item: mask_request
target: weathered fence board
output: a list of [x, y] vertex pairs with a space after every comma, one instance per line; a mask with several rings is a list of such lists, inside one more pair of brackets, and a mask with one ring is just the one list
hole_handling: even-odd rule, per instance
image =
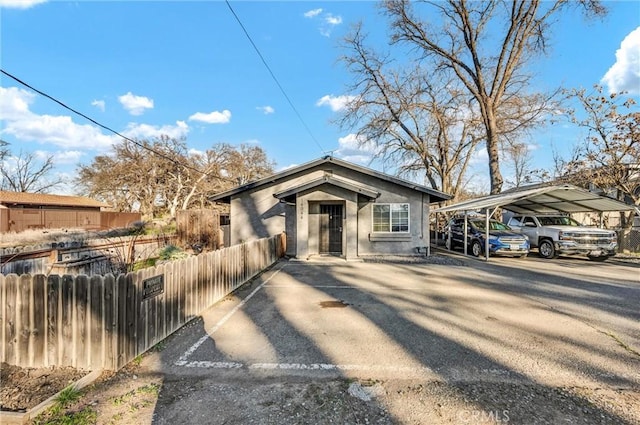
[[[47, 278], [43, 275], [35, 275], [33, 281], [33, 321], [32, 332], [34, 336], [31, 340], [33, 345], [29, 348], [33, 357], [30, 362], [32, 364], [44, 364], [46, 355], [46, 328], [47, 300]], [[35, 302], [40, 301], [41, 308], [35, 308]]]
[[98, 276], [44, 275], [0, 275], [0, 361], [26, 367], [71, 366], [87, 369], [103, 368], [117, 370], [165, 338], [207, 308], [233, 291], [284, 255], [284, 234], [270, 238], [254, 241], [127, 274]]

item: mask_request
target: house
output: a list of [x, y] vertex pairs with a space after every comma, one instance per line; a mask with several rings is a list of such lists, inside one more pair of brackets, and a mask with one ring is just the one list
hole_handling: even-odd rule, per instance
[[303, 259], [313, 255], [330, 254], [352, 259], [364, 256], [385, 254], [408, 255], [415, 254], [428, 245], [430, 204], [448, 200], [450, 196], [439, 191], [341, 160], [327, 156], [213, 196], [209, 200], [230, 204], [230, 241], [231, 245], [254, 239], [266, 237], [285, 232], [287, 241], [287, 255]]
[[29, 229], [48, 228], [98, 228], [101, 224], [101, 209], [109, 206], [108, 204], [84, 197], [18, 192], [0, 191], [0, 232], [18, 232]]

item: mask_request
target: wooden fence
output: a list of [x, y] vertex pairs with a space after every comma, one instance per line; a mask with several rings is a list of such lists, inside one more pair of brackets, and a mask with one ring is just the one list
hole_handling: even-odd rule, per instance
[[180, 246], [189, 246], [196, 250], [201, 250], [205, 248], [212, 250], [219, 249], [222, 245], [220, 230], [220, 217], [218, 212], [210, 209], [202, 209], [198, 210], [190, 210], [178, 211], [176, 215], [177, 236]]
[[98, 230], [102, 229], [125, 228], [136, 222], [141, 220], [141, 213], [102, 212], [98, 209], [75, 208], [0, 208], [0, 232], [20, 232], [31, 229], [41, 229], [78, 228]]
[[0, 361], [24, 367], [70, 366], [86, 369], [106, 369], [117, 370], [165, 338], [206, 309], [277, 261], [286, 252], [284, 234], [258, 240], [124, 275], [88, 276], [0, 275]]

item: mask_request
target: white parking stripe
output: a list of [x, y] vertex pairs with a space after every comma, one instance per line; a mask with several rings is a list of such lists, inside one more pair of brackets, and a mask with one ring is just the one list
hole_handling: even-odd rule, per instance
[[230, 311], [212, 327], [206, 331], [206, 334], [181, 355], [179, 359], [173, 364], [177, 366], [187, 366], [187, 359], [214, 333], [225, 323], [243, 306], [261, 289], [274, 277], [287, 265], [284, 264], [276, 270], [272, 275], [256, 288], [236, 306]]
[[237, 362], [192, 361], [175, 365], [193, 368], [230, 369], [240, 369], [242, 368], [254, 370], [325, 370], [352, 371], [365, 371], [369, 372], [374, 371], [383, 372], [406, 373], [434, 373], [433, 370], [427, 367], [407, 367], [387, 365], [368, 365], [346, 364], [342, 365], [319, 363], [312, 363], [308, 364], [300, 363], [263, 363], [245, 364]]

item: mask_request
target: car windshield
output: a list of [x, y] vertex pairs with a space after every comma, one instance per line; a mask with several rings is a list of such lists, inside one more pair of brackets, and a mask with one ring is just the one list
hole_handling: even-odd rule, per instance
[[541, 216], [537, 218], [543, 226], [556, 225], [579, 226], [581, 225], [577, 221], [570, 217], [564, 216]]
[[[500, 231], [508, 231], [512, 229], [505, 224], [495, 220], [489, 220], [489, 230]], [[472, 220], [471, 223], [474, 227], [480, 231], [485, 231], [486, 229], [484, 220]]]

